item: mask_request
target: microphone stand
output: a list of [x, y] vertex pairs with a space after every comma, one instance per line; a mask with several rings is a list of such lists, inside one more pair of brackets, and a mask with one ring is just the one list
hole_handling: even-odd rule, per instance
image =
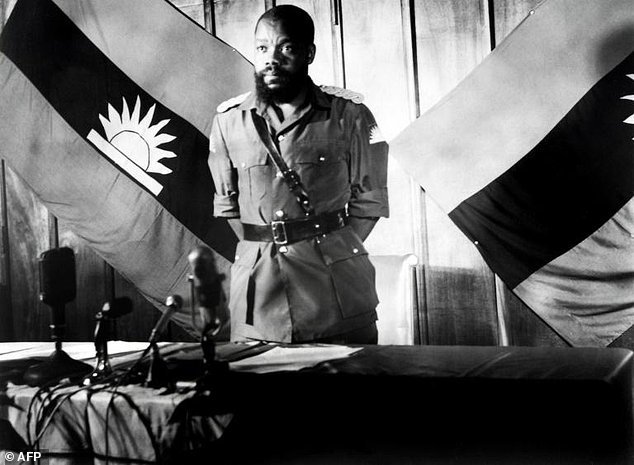
[[113, 303], [107, 301], [103, 306], [101, 310], [96, 313], [95, 317], [96, 323], [94, 339], [96, 354], [96, 363], [92, 372], [84, 378], [83, 383], [85, 386], [98, 383], [111, 374], [112, 370], [108, 356], [108, 341], [110, 340], [112, 331], [112, 325], [116, 318], [127, 314], [132, 311], [132, 301], [126, 297], [114, 299]]
[[183, 299], [177, 295], [170, 295], [165, 301], [167, 308], [153, 329], [149, 339], [149, 350], [151, 350], [151, 359], [147, 374], [143, 383], [144, 386], [154, 388], [167, 388], [171, 390], [174, 388], [174, 383], [169, 373], [167, 365], [160, 352], [157, 342], [164, 329], [171, 318], [183, 305]]
[[75, 283], [75, 263], [73, 250], [67, 247], [62, 247], [44, 252], [39, 256], [40, 280], [40, 300], [51, 308], [51, 338], [55, 344], [55, 350], [45, 362], [29, 367], [24, 374], [24, 381], [30, 386], [39, 386], [55, 382], [65, 378], [76, 379], [84, 376], [92, 370], [89, 364], [72, 359], [62, 348], [62, 341], [64, 337], [66, 325], [65, 318], [65, 303], [74, 300], [76, 292]]
[[86, 377], [83, 382], [84, 385], [95, 384], [112, 373], [112, 369], [109, 362], [108, 353], [108, 348], [107, 343], [109, 339], [108, 332], [109, 320], [104, 317], [102, 312], [98, 312], [96, 316], [97, 323], [96, 325], [95, 334], [96, 364], [91, 374]]
[[221, 327], [219, 325], [215, 331], [204, 332], [201, 336], [200, 342], [203, 355], [204, 372], [202, 378], [197, 381], [198, 386], [208, 386], [210, 382], [228, 372], [228, 362], [216, 360], [216, 350], [215, 335]]
[[191, 297], [191, 304], [192, 320], [195, 327], [195, 309], [197, 308], [202, 324], [200, 342], [203, 355], [203, 363], [204, 371], [202, 377], [197, 380], [197, 387], [204, 390], [208, 389], [228, 372], [228, 363], [216, 360], [216, 344], [215, 337], [221, 329], [222, 324], [217, 315], [217, 309], [221, 302], [222, 293], [220, 283], [223, 276], [217, 273], [212, 251], [207, 247], [201, 246], [194, 249], [188, 256], [193, 272], [189, 277]]
[[55, 350], [46, 361], [28, 368], [24, 375], [24, 381], [30, 386], [39, 386], [50, 383], [55, 382], [67, 377], [73, 379], [80, 378], [90, 372], [92, 368], [86, 363], [71, 358], [62, 348], [62, 342], [65, 331], [64, 304], [57, 304], [52, 306], [53, 322], [50, 326], [51, 330], [51, 337], [55, 345]]
[[169, 375], [169, 371], [166, 363], [160, 353], [160, 351], [156, 342], [150, 342], [151, 358], [150, 363], [145, 381], [143, 382], [143, 386], [157, 389], [160, 388], [167, 388], [171, 390], [173, 387], [173, 381]]

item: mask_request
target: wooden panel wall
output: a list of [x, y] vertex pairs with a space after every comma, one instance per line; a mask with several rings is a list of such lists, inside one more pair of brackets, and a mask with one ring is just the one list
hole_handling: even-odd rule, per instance
[[[539, 0], [171, 0], [177, 8], [248, 58], [252, 56], [252, 37], [255, 21], [267, 9], [277, 4], [295, 4], [307, 10], [315, 19], [317, 54], [310, 71], [315, 82], [343, 86], [363, 93], [388, 141], [420, 114], [428, 109], [472, 70], [528, 13]], [[564, 345], [563, 341], [500, 283], [483, 261], [475, 248], [436, 205], [407, 175], [407, 168], [390, 159], [389, 176], [392, 218], [381, 221], [366, 243], [373, 254], [416, 254], [419, 258], [421, 329], [423, 343], [435, 344], [467, 344]], [[67, 308], [73, 323], [68, 335], [74, 340], [90, 340], [92, 332], [92, 314], [109, 298], [126, 295], [134, 299], [135, 311], [119, 323], [118, 336], [123, 339], [145, 339], [157, 317], [157, 312], [119, 275], [106, 264], [64, 225], [52, 218], [12, 171], [1, 163], [0, 168], [0, 301], [0, 340], [48, 339], [48, 314], [37, 301], [37, 255], [56, 244], [72, 246], [76, 252], [79, 290], [77, 300]], [[0, 18], [6, 18], [16, 0], [0, 0]], [[174, 327], [172, 337], [179, 339], [187, 337]]]
[[8, 220], [7, 212], [6, 189], [6, 169], [4, 161], [0, 159], [0, 316], [3, 322], [0, 326], [0, 340], [11, 340], [15, 335], [12, 310], [10, 301], [11, 297], [11, 276], [9, 268]]
[[[427, 234], [425, 238], [427, 251], [423, 276], [426, 291], [425, 300], [428, 322], [428, 337], [431, 344], [494, 344], [498, 343], [497, 332], [494, 279], [475, 248], [429, 197], [425, 195], [424, 202]], [[420, 109], [421, 113], [428, 109], [450, 90], [491, 51], [486, 0], [460, 0], [451, 2], [437, 1], [416, 1], [415, 6], [415, 29]], [[447, 129], [459, 131], [459, 127]]]
[[9, 169], [6, 172], [6, 193], [8, 226], [6, 230], [8, 247], [8, 268], [10, 276], [10, 298], [7, 303], [12, 313], [13, 327], [16, 334], [21, 335], [20, 339], [27, 340], [38, 339], [40, 334], [46, 334], [48, 322], [46, 307], [39, 303], [38, 294], [39, 287], [37, 262], [34, 258], [51, 246], [50, 235], [50, 221], [49, 214], [29, 189], [13, 171]]

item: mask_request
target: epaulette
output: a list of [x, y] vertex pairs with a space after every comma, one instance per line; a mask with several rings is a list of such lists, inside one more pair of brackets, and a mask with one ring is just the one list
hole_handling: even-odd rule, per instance
[[321, 85], [323, 86], [319, 86], [322, 92], [349, 100], [357, 104], [363, 103], [364, 96], [360, 93], [349, 90], [344, 88], [333, 86], [325, 86]]
[[238, 106], [246, 100], [251, 93], [250, 91], [231, 98], [223, 102], [218, 105], [216, 111], [219, 113], [223, 113], [234, 107]]

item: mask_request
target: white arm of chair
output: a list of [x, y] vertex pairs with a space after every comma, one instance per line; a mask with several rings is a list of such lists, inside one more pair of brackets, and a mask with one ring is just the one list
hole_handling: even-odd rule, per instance
[[378, 319], [379, 344], [410, 345], [414, 344], [414, 315], [417, 310], [416, 287], [415, 273], [414, 268], [418, 262], [417, 256], [411, 254], [405, 255], [380, 255], [370, 256], [371, 261], [375, 267], [376, 273], [376, 287], [380, 302], [377, 307]]

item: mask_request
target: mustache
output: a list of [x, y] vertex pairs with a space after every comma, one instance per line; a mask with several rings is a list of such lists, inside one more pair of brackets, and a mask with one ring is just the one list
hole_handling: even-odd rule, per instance
[[275, 66], [268, 66], [256, 74], [263, 76], [266, 75], [271, 75], [281, 77], [291, 77], [292, 75], [293, 74], [279, 67]]

